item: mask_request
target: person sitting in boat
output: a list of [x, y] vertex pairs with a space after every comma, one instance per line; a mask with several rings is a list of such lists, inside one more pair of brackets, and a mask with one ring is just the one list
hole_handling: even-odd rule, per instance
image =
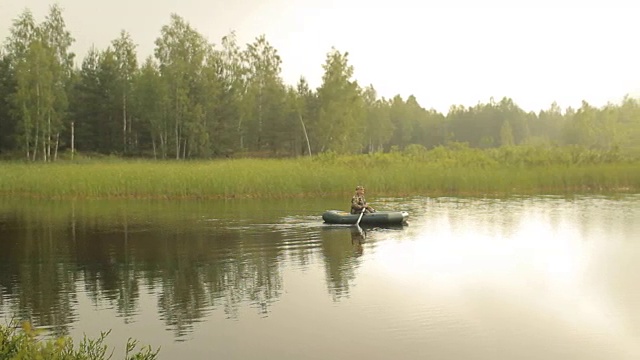
[[365, 190], [364, 187], [360, 185], [356, 187], [356, 194], [352, 197], [351, 204], [351, 214], [358, 214], [364, 211], [364, 213], [372, 213], [377, 211], [367, 204], [364, 194]]

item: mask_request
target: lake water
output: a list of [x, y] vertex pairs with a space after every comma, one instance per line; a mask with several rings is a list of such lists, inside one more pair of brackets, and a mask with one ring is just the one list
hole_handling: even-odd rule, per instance
[[461, 198], [375, 198], [371, 193], [368, 200], [379, 210], [408, 210], [411, 216], [406, 227], [359, 229], [322, 224], [321, 213], [328, 209], [347, 209], [348, 199], [266, 201], [52, 201], [0, 199], [0, 322], [7, 323], [12, 319], [28, 319], [51, 334], [69, 334], [78, 343], [84, 335], [94, 337], [111, 328], [107, 343], [116, 349], [114, 358], [121, 358], [128, 337], [160, 349], [160, 359], [576, 359], [640, 359], [640, 196], [517, 197], [505, 199]]

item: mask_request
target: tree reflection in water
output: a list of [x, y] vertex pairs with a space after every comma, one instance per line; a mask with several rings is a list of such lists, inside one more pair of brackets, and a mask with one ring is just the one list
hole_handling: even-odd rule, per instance
[[51, 217], [44, 214], [30, 218], [24, 214], [12, 214], [1, 217], [0, 256], [0, 297], [4, 299], [0, 305], [9, 307], [10, 316], [28, 320], [33, 323], [48, 326], [55, 335], [63, 335], [67, 333], [66, 325], [76, 320], [77, 315], [75, 311], [77, 301], [75, 289], [78, 273], [73, 263], [68, 242], [58, 242], [58, 229], [51, 221]]
[[153, 292], [158, 302], [159, 317], [179, 337], [189, 332], [193, 324], [215, 308], [221, 308], [229, 319], [236, 317], [241, 304], [248, 303], [260, 313], [266, 316], [272, 303], [282, 294], [282, 279], [279, 260], [284, 247], [276, 245], [282, 239], [277, 232], [264, 232], [213, 225], [202, 228], [194, 225], [194, 220], [181, 216], [165, 222], [154, 219], [155, 214], [140, 218], [145, 212], [132, 212], [125, 207], [102, 214], [100, 209], [84, 209], [80, 215], [75, 205], [53, 202], [24, 207], [0, 208], [0, 315], [29, 319], [37, 326], [50, 328], [59, 334], [67, 334], [70, 326], [76, 319], [77, 291], [84, 291], [94, 306], [108, 306], [114, 308], [127, 324], [138, 314], [141, 291]]
[[[365, 252], [367, 228], [322, 226], [316, 218], [312, 221], [323, 230], [318, 232], [296, 227], [273, 228], [256, 225], [260, 221], [273, 224], [273, 219], [262, 219], [264, 211], [246, 204], [220, 203], [212, 205], [195, 202], [175, 203], [161, 202], [157, 203], [120, 201], [106, 202], [7, 202], [0, 202], [0, 315], [29, 319], [37, 326], [50, 328], [60, 334], [68, 334], [72, 324], [78, 320], [78, 294], [86, 297], [94, 309], [113, 309], [125, 324], [133, 323], [141, 312], [141, 297], [148, 294], [157, 302], [157, 317], [179, 338], [191, 332], [194, 324], [219, 309], [226, 318], [237, 319], [240, 310], [249, 307], [264, 317], [268, 315], [274, 302], [279, 300], [283, 292], [282, 267], [288, 258], [301, 266], [312, 263], [311, 258], [319, 254], [323, 259], [328, 292], [334, 302], [348, 296]], [[214, 214], [204, 219], [203, 214]]]

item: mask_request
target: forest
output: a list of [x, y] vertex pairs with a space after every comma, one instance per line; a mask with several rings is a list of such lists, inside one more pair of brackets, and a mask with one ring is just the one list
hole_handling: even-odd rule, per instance
[[353, 154], [400, 151], [417, 146], [432, 149], [454, 143], [462, 143], [472, 148], [485, 149], [516, 145], [555, 146], [573, 146], [635, 157], [640, 151], [640, 101], [625, 95], [619, 103], [596, 108], [583, 100], [581, 107], [561, 109], [555, 102], [538, 112], [525, 112], [508, 97], [471, 106], [452, 105], [446, 115], [420, 104], [414, 96], [386, 98], [378, 96], [374, 85], [360, 85], [355, 78], [348, 52], [330, 48], [321, 66], [324, 70], [321, 86], [313, 90], [302, 75], [296, 84], [285, 84], [281, 76], [282, 59], [263, 34], [247, 45], [238, 44], [234, 31], [223, 37], [219, 44], [213, 44], [177, 14], [171, 14], [156, 40], [154, 53], [140, 63], [135, 44], [127, 31], [122, 30], [105, 49], [92, 48], [82, 60], [70, 51], [75, 38], [66, 28], [61, 8], [54, 4], [43, 21], [38, 22], [28, 8], [14, 20], [0, 51], [0, 158], [47, 162], [80, 154], [159, 159], [206, 159], [223, 157], [297, 157], [324, 153]]

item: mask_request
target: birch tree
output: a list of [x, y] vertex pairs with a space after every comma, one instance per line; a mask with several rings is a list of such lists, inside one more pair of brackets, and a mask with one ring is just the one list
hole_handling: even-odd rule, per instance
[[15, 115], [18, 120], [16, 125], [17, 137], [27, 158], [34, 160], [39, 156], [44, 161], [56, 160], [60, 139], [60, 134], [64, 127], [64, 122], [68, 117], [68, 93], [70, 86], [74, 54], [68, 51], [74, 39], [66, 29], [60, 7], [56, 5], [51, 7], [48, 15], [42, 25], [37, 25], [30, 11], [26, 10], [14, 21], [7, 44], [10, 66], [14, 70], [16, 89], [10, 96]]
[[312, 120], [313, 94], [309, 87], [307, 80], [302, 76], [297, 83], [295, 97], [296, 101], [295, 108], [299, 120], [306, 144], [307, 153], [310, 157], [312, 154], [312, 150], [307, 127], [312, 123], [311, 118]]
[[32, 92], [30, 89], [30, 82], [34, 80], [28, 76], [29, 65], [27, 64], [29, 52], [32, 52], [32, 44], [37, 38], [37, 26], [32, 14], [29, 10], [25, 10], [13, 22], [6, 45], [9, 68], [13, 70], [15, 78], [15, 89], [9, 96], [9, 102], [13, 110], [12, 114], [16, 120], [16, 140], [28, 159], [34, 159], [37, 147], [39, 134], [35, 131], [39, 127], [38, 108], [37, 110], [38, 102], [34, 101]]
[[17, 87], [13, 97], [15, 107], [18, 111], [20, 119], [18, 126], [18, 132], [27, 157], [34, 162], [39, 155], [43, 161], [48, 161], [51, 153], [52, 115], [54, 111], [54, 95], [52, 65], [53, 57], [46, 45], [40, 40], [35, 40], [30, 42], [24, 57], [17, 62], [15, 67]]
[[139, 117], [143, 126], [147, 128], [150, 134], [152, 150], [155, 158], [161, 157], [164, 160], [167, 156], [169, 131], [170, 127], [167, 121], [167, 117], [168, 107], [166, 106], [168, 97], [166, 90], [165, 84], [162, 80], [157, 66], [151, 57], [148, 57], [143, 64], [136, 79], [135, 86], [135, 96]]
[[60, 133], [69, 125], [68, 108], [69, 102], [68, 95], [70, 91], [75, 54], [69, 50], [74, 40], [67, 28], [62, 15], [62, 10], [57, 4], [50, 7], [50, 11], [43, 24], [42, 24], [43, 40], [46, 49], [53, 53], [54, 58], [51, 64], [52, 82], [51, 86], [53, 90], [53, 105], [47, 115], [47, 149], [46, 160], [52, 159], [51, 151], [54, 148], [53, 160], [57, 159], [57, 153], [60, 143]]
[[122, 139], [123, 153], [126, 154], [133, 145], [134, 141], [132, 134], [132, 115], [130, 109], [132, 86], [134, 80], [134, 76], [137, 70], [137, 63], [136, 46], [133, 42], [130, 36], [126, 31], [122, 30], [119, 37], [111, 42], [117, 66], [117, 79], [121, 110], [122, 130]]
[[244, 115], [241, 109], [241, 102], [246, 90], [247, 78], [248, 71], [243, 58], [243, 53], [237, 42], [236, 32], [232, 32], [222, 38], [222, 48], [219, 52], [221, 63], [219, 70], [222, 89], [220, 93], [218, 116], [224, 122], [234, 123], [235, 135], [238, 141], [234, 148], [242, 151], [245, 147], [244, 134]]
[[169, 112], [173, 129], [173, 143], [176, 159], [185, 158], [187, 154], [187, 147], [189, 139], [195, 137], [201, 129], [197, 121], [201, 119], [201, 104], [197, 104], [193, 86], [199, 81], [201, 75], [205, 57], [209, 46], [203, 37], [178, 15], [172, 13], [170, 24], [162, 27], [160, 36], [155, 42], [156, 46], [155, 55], [159, 63], [160, 74], [166, 83], [168, 94], [167, 98], [170, 107]]

